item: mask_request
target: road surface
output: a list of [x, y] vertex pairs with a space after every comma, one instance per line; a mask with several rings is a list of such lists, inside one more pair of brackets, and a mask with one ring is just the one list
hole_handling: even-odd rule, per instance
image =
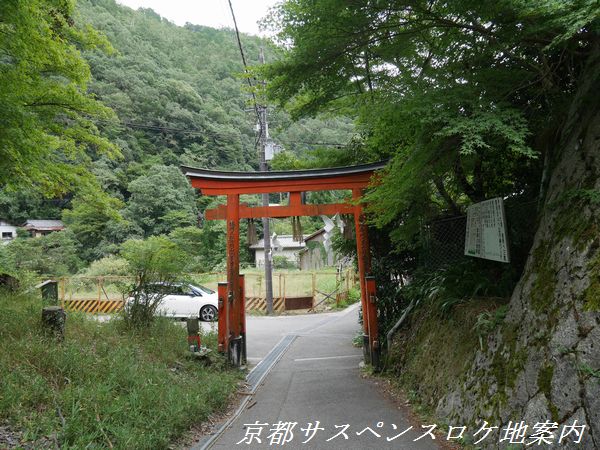
[[295, 449], [388, 449], [425, 450], [438, 448], [439, 437], [434, 441], [429, 435], [414, 441], [428, 431], [417, 425], [409, 423], [401, 409], [379, 392], [372, 382], [361, 378], [359, 364], [362, 360], [362, 350], [353, 347], [351, 341], [360, 329], [357, 319], [357, 304], [341, 312], [298, 316], [264, 317], [248, 317], [247, 326], [249, 363], [256, 363], [266, 357], [249, 376], [249, 381], [269, 365], [274, 364], [242, 411], [216, 439], [208, 437], [196, 445], [194, 449], [210, 448], [217, 449], [266, 449], [280, 447]]

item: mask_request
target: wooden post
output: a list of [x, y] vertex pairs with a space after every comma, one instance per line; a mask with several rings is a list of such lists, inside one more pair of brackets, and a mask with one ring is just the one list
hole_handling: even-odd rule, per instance
[[278, 275], [279, 281], [279, 298], [282, 298], [282, 273], [279, 273], [279, 277]]
[[97, 281], [98, 285], [98, 296], [95, 308], [95, 309], [91, 312], [96, 313], [100, 310], [100, 305], [102, 289], [103, 277], [98, 277]]
[[312, 303], [311, 308], [314, 308], [316, 295], [316, 274], [313, 270], [312, 275]]
[[[262, 298], [262, 276], [260, 275], [258, 275], [257, 283], [258, 285], [258, 292], [257, 296], [256, 293], [254, 296], [261, 298]], [[253, 286], [253, 295], [255, 291]], [[266, 299], [266, 296], [265, 297]]]
[[285, 303], [285, 299], [287, 296], [286, 289], [286, 285], [287, 275], [289, 274], [283, 274], [283, 295], [282, 297]]
[[341, 287], [340, 272], [336, 271], [335, 279], [336, 281], [335, 285], [336, 287], [336, 307], [338, 307], [341, 300]]
[[63, 278], [62, 276], [60, 286], [61, 284], [61, 294], [60, 305], [63, 309], [65, 308], [65, 304], [66, 286], [66, 280], [64, 276]]
[[42, 308], [42, 325], [45, 331], [46, 331], [61, 342], [64, 338], [66, 315], [64, 309], [58, 306], [50, 306]]
[[346, 280], [345, 278], [346, 290], [347, 294], [349, 297], [350, 285], [350, 271], [348, 268], [346, 271]]

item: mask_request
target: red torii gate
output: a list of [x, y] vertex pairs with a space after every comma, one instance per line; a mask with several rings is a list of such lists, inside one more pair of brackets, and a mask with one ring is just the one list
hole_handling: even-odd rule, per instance
[[[227, 283], [219, 283], [218, 292], [219, 302], [218, 347], [220, 352], [227, 353], [230, 361], [236, 366], [246, 362], [246, 331], [244, 277], [239, 272], [239, 219], [270, 217], [277, 218], [300, 216], [333, 215], [337, 213], [354, 214], [357, 246], [357, 255], [361, 292], [361, 300], [363, 315], [363, 349], [366, 361], [378, 367], [380, 351], [378, 336], [377, 310], [375, 302], [376, 288], [374, 278], [369, 276], [371, 265], [368, 236], [360, 200], [363, 190], [368, 186], [375, 171], [383, 168], [386, 162], [325, 169], [261, 172], [236, 172], [201, 169], [182, 166], [182, 171], [190, 180], [193, 187], [201, 190], [202, 195], [227, 195], [227, 204], [205, 211], [205, 219], [210, 220], [227, 220]], [[352, 190], [352, 202], [329, 204], [302, 204], [302, 191]], [[266, 206], [251, 207], [238, 201], [240, 194], [255, 194], [289, 192], [289, 206]]]

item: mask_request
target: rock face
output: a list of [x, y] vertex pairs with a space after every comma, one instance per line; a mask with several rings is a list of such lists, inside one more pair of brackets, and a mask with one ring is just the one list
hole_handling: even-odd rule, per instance
[[600, 52], [596, 51], [589, 64], [583, 82], [574, 98], [561, 141], [556, 148], [556, 162], [549, 184], [542, 217], [523, 275], [512, 296], [507, 317], [502, 327], [489, 337], [485, 347], [477, 353], [468, 372], [457, 385], [457, 389], [443, 397], [438, 404], [437, 413], [451, 424], [476, 424], [482, 420], [499, 427], [494, 438], [489, 438], [479, 444], [486, 448], [508, 448], [509, 440], [500, 442], [501, 431], [512, 421], [526, 421], [531, 435], [533, 425], [547, 420], [561, 425], [568, 424], [587, 425], [580, 444], [572, 443], [573, 434], [558, 445], [559, 428], [551, 445], [543, 448], [600, 449], [600, 176], [600, 119], [598, 91], [600, 76]]

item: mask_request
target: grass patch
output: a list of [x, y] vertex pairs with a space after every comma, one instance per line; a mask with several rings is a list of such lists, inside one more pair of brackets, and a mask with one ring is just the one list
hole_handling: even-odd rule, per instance
[[[215, 355], [211, 364], [206, 366], [188, 357], [185, 329], [166, 319], [157, 320], [143, 335], [125, 331], [119, 319], [101, 324], [77, 313], [68, 312], [65, 341], [61, 343], [43, 337], [40, 327], [42, 301], [29, 297], [6, 296], [0, 293], [0, 380], [0, 421], [4, 420], [23, 432], [23, 438], [35, 447], [35, 443], [49, 439], [62, 448], [97, 448], [102, 447], [152, 449], [166, 448], [194, 424], [201, 422], [214, 412], [226, 407], [242, 375], [239, 371], [227, 370], [222, 359]], [[215, 336], [203, 336], [203, 344], [215, 345]]]
[[344, 309], [349, 306], [360, 301], [361, 295], [359, 288], [354, 287], [349, 290], [346, 296], [342, 298], [342, 300], [338, 303], [333, 305], [335, 309]]

